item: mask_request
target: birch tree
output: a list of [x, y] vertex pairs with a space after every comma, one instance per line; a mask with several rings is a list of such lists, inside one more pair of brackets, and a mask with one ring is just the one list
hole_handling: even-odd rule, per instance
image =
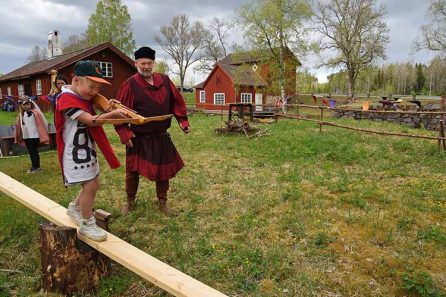
[[239, 20], [245, 30], [245, 35], [254, 46], [259, 49], [268, 49], [278, 65], [281, 97], [285, 103], [285, 86], [286, 84], [285, 55], [287, 47], [299, 56], [303, 56], [308, 51], [309, 47], [308, 41], [306, 38], [307, 28], [303, 25], [311, 18], [311, 7], [306, 0], [251, 0], [241, 6], [239, 12]]
[[329, 51], [332, 55], [322, 61], [321, 66], [325, 66], [334, 68], [339, 67], [346, 70], [348, 82], [348, 96], [353, 97], [355, 93], [355, 84], [358, 76], [362, 69], [373, 64], [380, 59], [385, 59], [385, 46], [389, 41], [389, 30], [383, 19], [386, 12], [383, 5], [378, 6], [376, 0], [318, 0], [316, 3], [315, 16], [315, 30], [321, 35], [320, 44], [321, 51]]
[[428, 11], [428, 17], [430, 20], [428, 24], [422, 26], [420, 31], [421, 31], [417, 41], [415, 43], [415, 49], [418, 50], [426, 49], [440, 53], [442, 55], [446, 55], [446, 0], [429, 0], [430, 3]]

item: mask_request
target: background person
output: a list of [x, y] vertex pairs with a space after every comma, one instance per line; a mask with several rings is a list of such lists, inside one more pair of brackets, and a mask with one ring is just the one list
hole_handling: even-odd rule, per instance
[[27, 173], [37, 173], [41, 171], [40, 160], [40, 156], [38, 152], [38, 147], [42, 144], [49, 144], [48, 123], [37, 104], [30, 100], [28, 96], [23, 96], [18, 101], [19, 104], [18, 109], [19, 112], [16, 120], [15, 139], [15, 143], [19, 143], [24, 142], [29, 153], [31, 161], [31, 166]]

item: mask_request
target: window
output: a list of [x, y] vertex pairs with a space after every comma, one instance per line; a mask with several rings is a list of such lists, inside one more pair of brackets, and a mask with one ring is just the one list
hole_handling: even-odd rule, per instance
[[200, 98], [200, 103], [205, 103], [205, 92], [204, 90], [200, 90], [200, 95], [199, 100]]
[[25, 95], [24, 86], [25, 85], [19, 84], [18, 87], [18, 95], [19, 97], [23, 97]]
[[252, 103], [252, 94], [250, 93], [241, 93], [241, 103], [250, 104]]
[[225, 103], [225, 94], [223, 93], [214, 93], [214, 104], [217, 105], [224, 105]]
[[41, 80], [36, 80], [36, 95], [42, 95], [42, 87]]
[[7, 93], [10, 97], [12, 95], [11, 88], [12, 87], [7, 87]]
[[3, 99], [3, 96], [1, 88], [0, 89], [0, 99]]
[[102, 75], [103, 77], [107, 77], [109, 78], [113, 77], [112, 68], [112, 63], [110, 62], [99, 62], [101, 69]]

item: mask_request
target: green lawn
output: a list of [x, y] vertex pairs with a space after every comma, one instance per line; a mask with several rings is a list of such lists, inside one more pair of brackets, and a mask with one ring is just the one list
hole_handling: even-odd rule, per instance
[[[111, 171], [101, 158], [101, 186], [94, 206], [112, 212], [111, 232], [153, 256], [230, 296], [446, 296], [446, 239], [445, 156], [432, 141], [361, 134], [325, 126], [321, 135], [315, 123], [281, 120], [276, 124], [259, 126], [270, 131], [272, 135], [250, 140], [243, 136], [217, 136], [213, 131], [220, 123], [220, 116], [191, 115], [192, 133], [184, 136], [175, 124], [170, 130], [173, 139], [187, 166], [171, 181], [170, 199], [172, 206], [182, 212], [177, 218], [166, 218], [160, 215], [153, 204], [155, 193], [153, 182], [141, 182], [137, 209], [128, 216], [121, 216], [120, 209], [124, 200], [124, 167]], [[5, 195], [0, 194], [0, 296], [46, 296], [39, 292], [40, 268], [38, 245], [38, 225], [43, 219]], [[0, 170], [64, 206], [76, 195], [77, 188], [64, 189], [54, 151], [41, 154], [43, 172], [32, 176], [25, 173], [30, 164], [27, 156], [0, 159]], [[98, 296], [167, 296], [162, 291], [119, 266], [114, 264], [111, 277], [102, 280]], [[343, 119], [336, 122], [358, 127], [434, 135], [432, 131], [414, 130], [392, 124]], [[124, 161], [124, 147], [120, 145], [112, 127], [107, 126], [107, 131], [120, 160]]]

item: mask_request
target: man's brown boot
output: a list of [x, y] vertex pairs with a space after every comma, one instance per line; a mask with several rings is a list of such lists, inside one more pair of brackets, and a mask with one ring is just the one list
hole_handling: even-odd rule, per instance
[[127, 202], [125, 202], [121, 210], [123, 215], [127, 215], [134, 207], [135, 203], [135, 197], [127, 197]]
[[158, 198], [159, 208], [160, 211], [165, 215], [170, 217], [174, 217], [178, 215], [178, 211], [172, 209], [167, 206], [167, 199], [162, 198]]

